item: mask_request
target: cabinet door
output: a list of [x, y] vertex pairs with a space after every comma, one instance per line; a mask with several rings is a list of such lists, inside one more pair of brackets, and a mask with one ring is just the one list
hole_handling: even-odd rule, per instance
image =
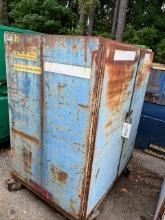
[[42, 139], [42, 122], [41, 118], [42, 112], [42, 82], [41, 53], [41, 36], [32, 36], [15, 34], [11, 34], [7, 33], [5, 37], [6, 43], [6, 54], [7, 72], [8, 94], [9, 104], [10, 126], [11, 142], [12, 154], [13, 174], [18, 176], [25, 181], [33, 181], [39, 184], [41, 183], [41, 161]]
[[46, 36], [44, 39], [43, 47], [44, 55], [44, 125], [43, 148], [43, 159], [42, 182], [44, 188], [51, 193], [51, 200], [56, 206], [61, 208], [72, 215], [76, 217], [80, 214], [81, 204], [83, 197], [85, 169], [88, 151], [87, 146], [88, 136], [90, 121], [90, 109], [92, 80], [93, 76], [91, 67], [92, 57], [92, 52], [98, 49], [99, 45], [99, 38], [62, 36]]
[[132, 154], [135, 142], [136, 135], [139, 122], [145, 94], [146, 89], [149, 75], [152, 62], [153, 55], [150, 51], [146, 50], [142, 50], [140, 56], [140, 61], [138, 66], [134, 88], [132, 95], [131, 105], [130, 106], [130, 110], [129, 108], [130, 113], [128, 121], [131, 125], [131, 129], [130, 132], [129, 137], [124, 139], [122, 150], [122, 154], [121, 157], [119, 170], [118, 175], [120, 175], [127, 164]]
[[96, 137], [94, 157], [93, 161], [92, 170], [92, 177], [90, 187], [88, 207], [88, 215], [112, 185], [114, 182], [117, 176], [118, 169], [122, 146], [123, 141], [122, 132], [122, 127], [125, 120], [126, 115], [129, 110], [130, 106], [134, 83], [139, 59], [140, 51], [136, 48], [113, 41], [107, 41], [105, 44], [104, 60], [103, 64], [104, 68], [104, 75], [101, 98], [99, 114]]

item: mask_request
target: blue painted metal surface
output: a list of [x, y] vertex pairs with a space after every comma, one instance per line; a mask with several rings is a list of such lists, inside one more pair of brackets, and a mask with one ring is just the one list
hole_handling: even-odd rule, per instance
[[[123, 124], [132, 105], [133, 95], [137, 81], [139, 94], [142, 94], [144, 89], [147, 78], [138, 71], [140, 56], [140, 50], [136, 47], [97, 37], [51, 36], [46, 35], [40, 36], [34, 36], [18, 35], [15, 39], [12, 34], [6, 34], [7, 54], [7, 67], [10, 115], [10, 121], [12, 141], [13, 167], [12, 175], [20, 180], [43, 198], [65, 214], [67, 217], [75, 219], [85, 219], [90, 216], [95, 206], [102, 200], [104, 196], [111, 187], [118, 176], [120, 161], [123, 149], [124, 139], [121, 135]], [[124, 169], [126, 159], [122, 157], [123, 162], [120, 171]], [[131, 141], [135, 138], [135, 132], [132, 133]], [[135, 119], [141, 116], [138, 110]], [[131, 149], [127, 158], [131, 156]], [[139, 105], [143, 101], [140, 98]], [[129, 143], [128, 148], [133, 147]]]
[[[129, 110], [135, 77], [140, 53], [140, 50], [137, 48], [133, 48], [123, 45], [111, 42], [107, 42], [105, 45], [105, 63], [103, 85], [102, 89], [101, 100], [96, 138], [94, 157], [93, 161], [92, 170], [92, 177], [90, 186], [88, 206], [88, 214], [95, 206], [97, 201], [99, 201], [113, 184], [117, 177], [118, 171], [119, 162], [122, 149], [123, 136], [121, 137], [122, 130], [122, 126], [125, 121], [126, 114]], [[135, 52], [135, 59], [130, 61], [129, 62], [126, 57], [125, 60], [115, 60], [111, 58], [115, 56], [114, 55], [116, 50], [131, 51]]]
[[[83, 78], [70, 76], [55, 72], [58, 70], [53, 70], [55, 63], [65, 64], [61, 67], [64, 68], [69, 72], [70, 65], [83, 68], [90, 68], [91, 64], [91, 52], [99, 49], [100, 40], [96, 38], [88, 38], [60, 36], [52, 36], [44, 38], [44, 45], [46, 45], [43, 52], [44, 62], [50, 62], [47, 64], [52, 65], [51, 72], [45, 70], [44, 75], [44, 116], [43, 153], [43, 187], [53, 193], [53, 201], [58, 203], [62, 208], [68, 212], [78, 216], [80, 212], [84, 184], [83, 180], [87, 156], [87, 140], [89, 128], [91, 97], [91, 79], [87, 79]], [[81, 69], [77, 69], [79, 72]]]
[[140, 56], [139, 65], [138, 65], [136, 78], [134, 84], [134, 92], [132, 93], [130, 109], [128, 110], [132, 112], [132, 113], [129, 119], [127, 119], [131, 122], [132, 126], [129, 139], [124, 139], [124, 142], [122, 148], [121, 160], [120, 161], [118, 176], [122, 173], [122, 171], [127, 164], [132, 154], [134, 148], [135, 140], [140, 119], [143, 103], [144, 98], [147, 84], [148, 80], [153, 57], [152, 52], [149, 50], [142, 50]]
[[[41, 129], [41, 110], [42, 112], [41, 103], [42, 105], [40, 90], [42, 82], [41, 81], [41, 74], [33, 74], [21, 71], [17, 71], [16, 68], [24, 68], [20, 65], [34, 66], [41, 66], [41, 41], [40, 37], [36, 36], [20, 38], [19, 35], [13, 34], [9, 34], [6, 40], [8, 44], [6, 61], [7, 63], [7, 73], [9, 104], [10, 125], [11, 133], [11, 143], [13, 158], [13, 167], [14, 171], [20, 175], [23, 180], [29, 179], [33, 179], [36, 183], [41, 184], [41, 140], [42, 134]], [[20, 55], [24, 56], [24, 51], [29, 49], [29, 47], [31, 51], [35, 51], [37, 57], [35, 61], [29, 59], [23, 60], [25, 59], [15, 58], [17, 57], [16, 53], [20, 53]], [[12, 42], [15, 42], [13, 47]]]
[[165, 159], [165, 139], [164, 135], [165, 125], [165, 91], [165, 66], [158, 64], [153, 64], [153, 65], [149, 80], [145, 97], [145, 101], [143, 106], [142, 113], [138, 130], [135, 146], [151, 154], [159, 157]]

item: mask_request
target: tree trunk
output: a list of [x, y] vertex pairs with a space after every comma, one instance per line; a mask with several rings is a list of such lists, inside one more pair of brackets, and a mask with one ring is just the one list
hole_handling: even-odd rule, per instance
[[80, 10], [80, 17], [79, 22], [80, 34], [82, 35], [86, 35], [86, 19], [85, 4], [86, 2], [84, 0], [80, 0], [79, 2]]
[[94, 18], [95, 14], [94, 10], [92, 10], [89, 15], [88, 18], [88, 28], [87, 32], [89, 36], [92, 36], [93, 35], [94, 25]]
[[118, 14], [120, 2], [120, 0], [116, 0], [115, 9], [113, 19], [112, 28], [111, 32], [113, 36], [114, 35], [115, 37], [117, 24]]
[[68, 8], [72, 9], [73, 4], [73, 0], [69, 0], [68, 3]]
[[124, 30], [125, 26], [126, 15], [127, 9], [128, 0], [121, 0], [120, 3], [119, 9], [117, 22], [116, 35], [116, 40], [122, 41], [123, 39]]
[[1, 0], [1, 18], [4, 25], [9, 25], [9, 21], [8, 10], [8, 1], [6, 0]]

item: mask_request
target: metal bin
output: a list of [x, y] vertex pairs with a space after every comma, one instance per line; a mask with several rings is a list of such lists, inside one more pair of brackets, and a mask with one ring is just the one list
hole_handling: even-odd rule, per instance
[[13, 179], [8, 182], [9, 190], [18, 189], [22, 183], [70, 219], [86, 219], [93, 215], [95, 209], [127, 165], [132, 153], [146, 87], [153, 55], [151, 50], [144, 50], [137, 47], [98, 37], [62, 36], [51, 36], [47, 35], [37, 36], [17, 35], [16, 39], [9, 33], [5, 36], [7, 52], [7, 68], [11, 137], [12, 156], [13, 166], [12, 175]]
[[145, 99], [142, 111], [142, 113], [139, 125], [138, 132], [136, 139], [136, 145], [135, 143], [136, 148], [139, 148], [152, 155], [156, 156], [160, 158], [165, 159], [165, 137], [164, 133], [165, 129], [165, 65], [156, 63], [155, 62], [152, 66], [151, 73], [149, 79], [145, 96]]

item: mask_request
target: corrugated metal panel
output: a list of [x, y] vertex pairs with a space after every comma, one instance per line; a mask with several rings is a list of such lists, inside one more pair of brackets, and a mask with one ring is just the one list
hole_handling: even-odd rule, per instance
[[139, 82], [137, 86], [139, 90], [143, 90], [143, 81], [146, 82], [147, 78], [142, 73], [137, 77], [137, 68], [140, 57], [140, 49], [132, 46], [96, 37], [50, 36], [46, 35], [42, 36], [33, 36], [19, 35], [15, 38], [13, 34], [6, 34], [7, 49], [8, 83], [9, 95], [10, 117], [12, 139], [13, 171], [15, 178], [21, 179], [24, 183], [48, 202], [64, 213], [70, 218], [81, 219], [86, 219], [96, 205], [110, 188], [117, 177], [121, 153], [123, 144], [122, 129], [126, 116], [130, 110], [134, 89], [135, 81]]

